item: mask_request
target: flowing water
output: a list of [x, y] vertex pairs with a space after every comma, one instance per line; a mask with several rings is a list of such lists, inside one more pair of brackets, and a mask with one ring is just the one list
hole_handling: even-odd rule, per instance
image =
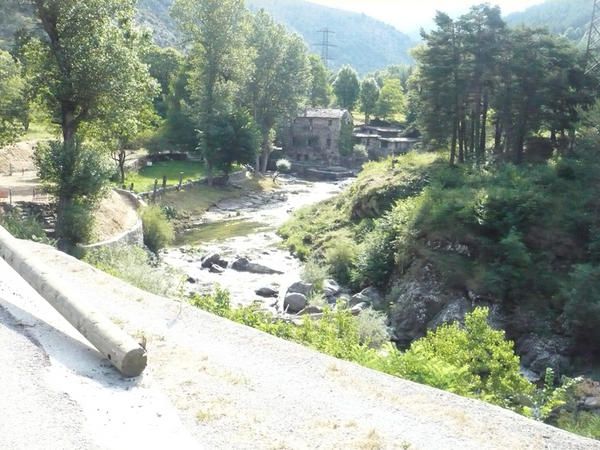
[[[260, 299], [268, 306], [275, 305], [276, 298], [262, 299], [255, 294], [256, 290], [265, 287], [272, 287], [279, 291], [280, 300], [288, 286], [300, 278], [301, 262], [281, 246], [281, 239], [276, 233], [277, 228], [285, 222], [293, 212], [305, 206], [317, 203], [335, 195], [348, 185], [349, 181], [333, 182], [309, 182], [290, 177], [283, 177], [278, 180], [280, 189], [274, 193], [248, 193], [237, 199], [222, 201], [208, 211], [202, 218], [201, 223], [179, 234], [176, 241], [177, 247], [164, 252], [163, 261], [168, 265], [184, 272], [193, 282], [186, 283], [186, 289], [190, 292], [209, 293], [218, 285], [230, 291], [232, 302], [236, 304], [248, 304]], [[201, 269], [201, 257], [217, 253], [230, 264], [242, 256], [253, 262], [283, 273], [270, 275], [241, 272], [228, 268], [222, 273], [212, 273], [207, 269]]]

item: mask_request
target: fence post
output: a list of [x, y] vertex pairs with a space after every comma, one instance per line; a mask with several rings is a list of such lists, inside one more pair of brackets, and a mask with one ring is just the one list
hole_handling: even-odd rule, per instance
[[153, 191], [152, 201], [155, 202], [156, 200], [158, 185], [158, 179], [155, 179]]
[[180, 171], [179, 180], [178, 191], [180, 191], [182, 187], [183, 179], [183, 174], [185, 173], [181, 172]]
[[163, 174], [162, 185], [163, 190], [166, 190], [167, 184], [167, 177], [168, 176], [164, 175]]

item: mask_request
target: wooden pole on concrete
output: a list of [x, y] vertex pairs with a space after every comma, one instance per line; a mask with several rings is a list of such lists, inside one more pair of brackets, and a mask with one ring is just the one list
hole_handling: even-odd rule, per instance
[[147, 358], [146, 351], [128, 335], [113, 323], [89, 305], [84, 300], [86, 293], [79, 289], [58, 272], [48, 271], [33, 254], [24, 250], [17, 240], [0, 225], [0, 256], [71, 324], [104, 356], [126, 377], [135, 377], [141, 374], [147, 365]]

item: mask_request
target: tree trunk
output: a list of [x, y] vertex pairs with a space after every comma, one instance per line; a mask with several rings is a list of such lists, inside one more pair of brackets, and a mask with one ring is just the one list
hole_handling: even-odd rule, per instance
[[480, 140], [479, 144], [480, 152], [480, 156], [481, 162], [485, 161], [486, 157], [485, 153], [486, 151], [487, 129], [486, 131], [487, 126], [487, 122], [489, 105], [489, 97], [486, 91], [483, 98], [483, 106], [481, 120], [480, 129], [481, 127], [480, 136]]
[[494, 153], [499, 154], [501, 151], [502, 138], [503, 130], [502, 123], [500, 119], [500, 117], [497, 117], [495, 121], [495, 126], [494, 147]]
[[450, 157], [450, 163], [451, 165], [455, 165], [456, 155], [457, 139], [458, 131], [458, 121], [454, 120], [453, 126], [453, 130], [451, 146]]

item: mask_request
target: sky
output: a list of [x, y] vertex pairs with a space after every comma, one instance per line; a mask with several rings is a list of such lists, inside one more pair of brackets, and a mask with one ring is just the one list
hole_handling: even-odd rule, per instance
[[[470, 0], [308, 0], [314, 3], [363, 13], [393, 25], [401, 31], [408, 33], [414, 33], [422, 27], [429, 27], [437, 9], [452, 15], [464, 13], [470, 6], [485, 3], [485, 0], [474, 1]], [[489, 3], [500, 6], [504, 14], [522, 10], [533, 5], [543, 3], [544, 0], [489, 0]]]

